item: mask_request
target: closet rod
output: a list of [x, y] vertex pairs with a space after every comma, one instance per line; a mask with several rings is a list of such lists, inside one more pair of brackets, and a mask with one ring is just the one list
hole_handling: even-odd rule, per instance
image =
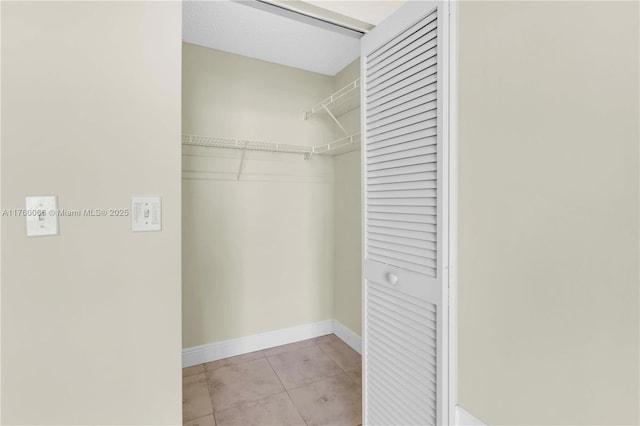
[[[341, 34], [353, 38], [360, 39], [365, 33], [373, 28], [373, 25], [350, 18], [349, 20], [366, 28], [358, 28], [355, 26], [333, 20], [302, 10], [291, 7], [291, 3], [285, 4], [283, 1], [278, 4], [274, 1], [256, 0], [232, 0], [232, 1], [261, 10], [287, 18]], [[323, 10], [307, 4], [302, 4], [297, 7], [304, 5], [305, 9], [310, 9]]]

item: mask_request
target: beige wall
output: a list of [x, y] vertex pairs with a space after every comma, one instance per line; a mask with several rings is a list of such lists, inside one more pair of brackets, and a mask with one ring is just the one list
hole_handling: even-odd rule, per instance
[[639, 424], [639, 307], [638, 292], [639, 198], [638, 152], [639, 138], [639, 3], [589, 2], [465, 2], [459, 5], [459, 403], [488, 424]]
[[26, 195], [58, 195], [60, 209], [129, 208], [131, 194], [157, 194], [163, 197], [163, 232], [132, 233], [129, 217], [61, 217], [59, 237], [26, 238], [24, 217], [2, 217], [2, 424], [116, 424], [139, 425], [181, 424], [180, 327], [180, 57], [181, 19], [180, 2], [75, 2], [2, 2], [2, 209], [23, 208]]
[[[247, 152], [240, 180], [235, 181], [241, 152], [221, 149], [184, 147], [183, 163], [183, 347], [189, 347], [333, 318], [333, 234], [332, 159], [325, 157], [313, 157], [306, 161], [299, 155], [253, 152]], [[308, 145], [327, 143], [333, 137], [331, 124], [319, 117], [304, 121], [301, 114], [333, 91], [333, 78], [326, 76], [184, 43], [183, 48], [183, 133]]]
[[[334, 291], [333, 296], [334, 318], [361, 336], [361, 196], [361, 150], [334, 156], [334, 213]], [[359, 58], [335, 76], [334, 81], [334, 89], [339, 90], [360, 76], [360, 61]], [[360, 109], [359, 107], [339, 117], [341, 122], [349, 134], [360, 132]], [[335, 126], [335, 139], [344, 137], [342, 130]]]

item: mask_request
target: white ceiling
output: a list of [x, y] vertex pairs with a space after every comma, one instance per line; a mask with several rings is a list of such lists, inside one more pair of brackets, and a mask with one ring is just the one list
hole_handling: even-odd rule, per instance
[[183, 41], [190, 43], [306, 70], [329, 75], [335, 75], [360, 55], [360, 43], [359, 39], [304, 23], [231, 1], [183, 1]]

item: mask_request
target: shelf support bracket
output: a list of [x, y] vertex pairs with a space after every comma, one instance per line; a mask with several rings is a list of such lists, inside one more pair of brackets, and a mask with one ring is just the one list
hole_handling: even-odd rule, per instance
[[347, 131], [339, 121], [331, 112], [326, 106], [324, 103], [322, 106], [327, 113], [334, 121], [347, 136], [348, 134], [348, 132]]
[[237, 181], [239, 181], [240, 176], [242, 169], [243, 164], [245, 157], [246, 149], [242, 149], [242, 151], [240, 161], [236, 178]]

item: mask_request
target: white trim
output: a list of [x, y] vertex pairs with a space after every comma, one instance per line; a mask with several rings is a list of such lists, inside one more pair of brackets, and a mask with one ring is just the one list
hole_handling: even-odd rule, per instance
[[269, 348], [322, 336], [333, 333], [358, 353], [362, 352], [362, 337], [338, 321], [330, 319], [323, 321], [296, 326], [248, 336], [221, 341], [182, 349], [182, 368], [187, 367]]
[[[1, 330], [2, 330], [1, 323], [1, 317], [2, 319], [1, 310], [1, 306], [2, 283], [0, 278], [0, 336], [2, 335]], [[2, 364], [1, 359], [2, 347], [1, 343], [2, 341], [1, 337], [0, 338], [0, 383], [2, 383], [2, 377], [1, 366]], [[2, 7], [2, 3], [0, 0], [0, 21], [1, 23]], [[1, 407], [2, 404], [0, 402], [0, 423], [2, 422]], [[1, 125], [2, 119], [0, 113], [0, 135], [1, 133]], [[1, 64], [2, 63], [1, 54], [0, 56], [0, 70], [2, 69]], [[2, 386], [0, 386], [0, 401], [2, 401], [1, 394], [1, 390]], [[0, 256], [0, 272], [1, 270], [1, 262], [2, 256]], [[1, 93], [1, 79], [0, 77], [0, 95]], [[1, 153], [1, 148], [0, 149], [0, 155]], [[1, 70], [0, 75], [1, 77]], [[1, 247], [0, 252], [1, 254]], [[0, 38], [1, 40], [1, 35]], [[1, 142], [0, 146], [1, 147]], [[1, 184], [0, 187], [1, 189]], [[0, 199], [1, 201], [1, 196]], [[0, 234], [1, 236], [1, 231]], [[0, 276], [1, 278], [1, 273]]]
[[453, 420], [455, 401], [452, 397], [452, 388], [456, 383], [450, 378], [456, 367], [453, 363], [451, 349], [454, 344], [454, 338], [452, 334], [451, 319], [453, 315], [451, 291], [454, 260], [453, 255], [455, 248], [451, 232], [455, 225], [454, 220], [455, 212], [451, 210], [455, 207], [455, 193], [452, 187], [452, 179], [456, 172], [452, 167], [456, 154], [452, 141], [452, 113], [454, 107], [451, 91], [454, 78], [451, 66], [454, 62], [455, 54], [451, 38], [452, 34], [451, 24], [455, 17], [451, 15], [456, 12], [451, 2], [444, 1], [438, 5], [442, 12], [439, 16], [444, 26], [442, 40], [437, 42], [442, 45], [441, 55], [442, 63], [442, 113], [444, 121], [442, 135], [442, 153], [443, 173], [442, 180], [443, 190], [440, 196], [442, 197], [438, 204], [442, 203], [443, 207], [442, 227], [441, 231], [443, 264], [445, 270], [440, 273], [443, 277], [442, 288], [442, 338], [440, 342], [443, 346], [442, 395], [443, 401], [441, 406], [442, 412], [440, 420], [444, 424], [451, 424]]
[[[361, 239], [360, 243], [361, 253], [361, 261], [360, 265], [361, 271], [361, 328], [363, 344], [365, 341], [365, 333], [367, 333], [367, 326], [368, 322], [367, 318], [366, 301], [365, 257], [364, 252], [366, 245], [366, 226], [367, 220], [366, 201], [366, 183], [367, 179], [366, 168], [366, 152], [365, 139], [366, 129], [365, 114], [366, 104], [365, 99], [366, 77], [365, 64], [362, 62], [365, 57], [361, 40], [360, 71], [360, 96], [361, 100], [360, 119], [361, 144], [360, 159], [361, 180], [360, 185], [361, 221], [360, 225], [361, 229]], [[361, 376], [362, 384], [361, 391], [362, 395], [361, 400], [361, 417], [363, 425], [368, 423], [367, 412], [368, 414], [368, 400], [367, 395], [368, 383], [367, 363], [364, 362], [367, 358], [367, 346], [365, 343], [361, 349], [362, 361]]]
[[333, 331], [335, 335], [356, 351], [362, 355], [362, 337], [338, 321], [333, 319]]
[[456, 404], [455, 409], [455, 425], [460, 426], [487, 426], [486, 424], [463, 408], [462, 406]]
[[448, 172], [449, 176], [448, 187], [448, 202], [449, 246], [448, 259], [449, 263], [448, 286], [448, 379], [448, 396], [449, 419], [457, 419], [458, 406], [457, 381], [458, 374], [457, 323], [458, 306], [457, 302], [458, 276], [458, 163], [458, 101], [457, 32], [457, 0], [447, 2], [449, 18], [449, 38], [448, 42], [449, 58], [448, 78], [449, 86], [449, 111], [448, 115], [449, 145]]
[[194, 347], [184, 348], [182, 352], [182, 368], [187, 367], [230, 357], [308, 339], [333, 333], [334, 321], [330, 319], [322, 321], [272, 331], [253, 335], [216, 342]]

